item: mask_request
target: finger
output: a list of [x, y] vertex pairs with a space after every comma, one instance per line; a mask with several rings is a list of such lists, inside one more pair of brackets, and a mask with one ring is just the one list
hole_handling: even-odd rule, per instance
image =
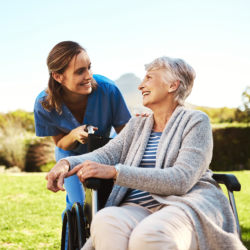
[[83, 166], [83, 164], [81, 164], [74, 167], [74, 168], [67, 173], [67, 177], [66, 178], [76, 174]]
[[45, 179], [48, 180], [48, 176], [49, 174], [50, 173], [46, 174]]
[[140, 113], [136, 113], [136, 116], [140, 116]]
[[65, 175], [61, 174], [60, 175], [57, 182], [57, 188], [62, 191], [65, 191], [64, 186], [63, 188], [64, 180], [64, 176]]
[[150, 113], [145, 113], [145, 116], [148, 117], [149, 117]]
[[53, 178], [49, 177], [47, 184], [47, 189], [53, 192], [55, 192], [59, 191], [59, 188], [58, 190], [56, 181], [53, 180]]
[[95, 131], [99, 129], [96, 127], [93, 128]]
[[141, 112], [141, 116], [144, 117], [145, 115], [144, 111], [142, 114]]

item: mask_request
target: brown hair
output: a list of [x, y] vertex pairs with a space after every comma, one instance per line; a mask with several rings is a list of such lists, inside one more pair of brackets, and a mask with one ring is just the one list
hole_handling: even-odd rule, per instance
[[[44, 109], [48, 111], [55, 109], [60, 114], [62, 113], [61, 106], [63, 102], [62, 96], [63, 90], [60, 83], [55, 80], [52, 76], [52, 72], [55, 72], [59, 74], [63, 74], [72, 59], [77, 55], [83, 50], [86, 51], [83, 47], [81, 47], [78, 43], [70, 41], [65, 41], [59, 43], [55, 46], [53, 48], [50, 52], [47, 59], [47, 64], [49, 71], [49, 77], [48, 86], [46, 90], [47, 95], [41, 103]], [[93, 78], [91, 82], [93, 91], [97, 88], [97, 84]]]

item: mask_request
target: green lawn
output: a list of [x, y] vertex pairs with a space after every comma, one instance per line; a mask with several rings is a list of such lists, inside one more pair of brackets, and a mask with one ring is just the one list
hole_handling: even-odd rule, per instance
[[[46, 182], [44, 178], [45, 174], [15, 175], [0, 174], [0, 249], [48, 249], [60, 249], [61, 219], [61, 214], [65, 207], [65, 193], [61, 192], [55, 194], [46, 190]], [[242, 191], [235, 194], [236, 203], [243, 235], [244, 244], [250, 249], [250, 176], [250, 171], [244, 171], [242, 172], [233, 172], [242, 184]]]

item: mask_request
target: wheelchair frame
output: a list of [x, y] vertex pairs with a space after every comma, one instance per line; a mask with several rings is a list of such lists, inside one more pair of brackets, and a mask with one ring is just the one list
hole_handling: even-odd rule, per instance
[[[66, 210], [63, 217], [63, 221], [61, 243], [61, 250], [65, 250], [65, 242], [67, 223], [68, 225], [68, 250], [80, 250], [90, 236], [90, 227], [93, 216], [97, 213], [98, 210], [104, 208], [105, 204], [112, 189], [113, 185], [113, 180], [107, 180], [95, 178], [90, 178], [85, 181], [84, 185], [85, 193], [85, 197], [84, 208], [78, 203], [74, 204], [71, 210]], [[217, 181], [217, 183], [225, 185], [227, 189], [230, 203], [232, 210], [234, 214], [237, 226], [237, 229], [240, 240], [242, 240], [241, 235], [241, 231], [237, 212], [235, 200], [233, 192], [241, 190], [241, 185], [238, 180], [234, 175], [230, 174], [213, 174], [213, 179]], [[91, 152], [105, 145], [112, 138], [109, 138], [91, 133], [90, 132], [88, 139], [88, 152]]]

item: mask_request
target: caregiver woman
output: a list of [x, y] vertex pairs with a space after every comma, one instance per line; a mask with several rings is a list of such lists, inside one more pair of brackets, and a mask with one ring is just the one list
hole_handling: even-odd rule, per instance
[[[116, 132], [119, 133], [131, 117], [122, 95], [114, 83], [106, 77], [99, 75], [93, 75], [91, 68], [91, 62], [89, 57], [85, 50], [77, 43], [70, 41], [66, 41], [57, 44], [50, 52], [47, 59], [47, 64], [49, 72], [49, 80], [47, 89], [41, 92], [36, 99], [34, 110], [36, 135], [42, 137], [51, 135], [56, 146], [55, 151], [56, 161], [66, 157], [79, 155], [87, 153], [87, 138], [88, 134], [84, 131], [85, 124], [90, 124], [94, 126], [97, 134], [109, 136], [111, 127], [114, 127]], [[76, 202], [83, 203], [85, 197], [83, 187], [77, 176], [73, 176], [65, 180], [64, 185], [67, 192], [66, 201], [68, 210]]]

